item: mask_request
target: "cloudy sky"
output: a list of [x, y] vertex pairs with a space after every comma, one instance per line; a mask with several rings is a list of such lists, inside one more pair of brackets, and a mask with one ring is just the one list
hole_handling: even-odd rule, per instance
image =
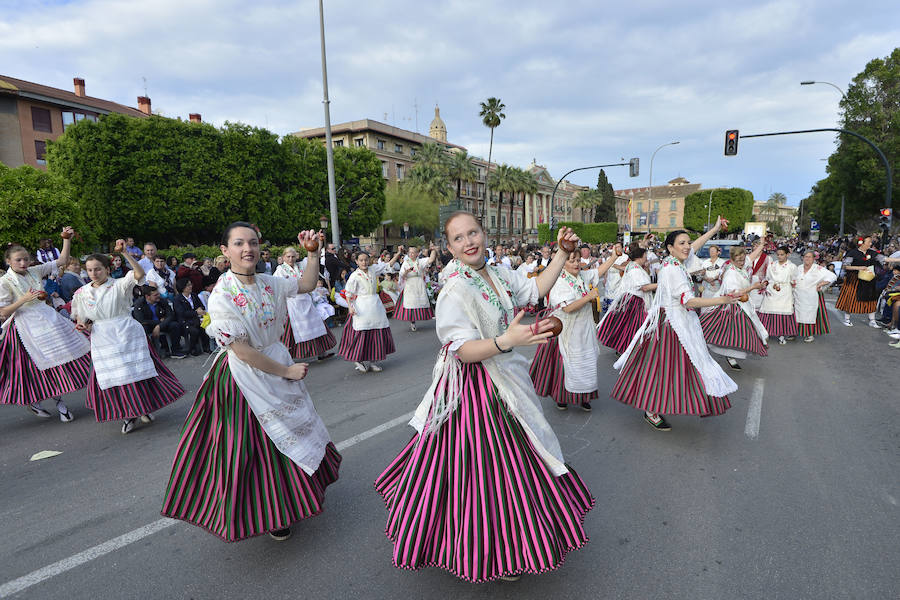
[[[653, 164], [653, 181], [658, 184], [680, 175], [705, 187], [736, 186], [751, 189], [758, 200], [780, 191], [795, 205], [825, 173], [825, 159], [833, 149], [834, 136], [824, 134], [741, 140], [739, 157], [723, 157], [724, 131], [732, 127], [748, 133], [837, 126], [839, 93], [828, 85], [800, 86], [800, 80], [830, 81], [843, 89], [871, 58], [887, 56], [900, 42], [900, 4], [895, 0], [791, 0], [736, 2], [645, 0], [618, 3], [575, 0], [544, 2], [501, 0], [329, 0], [325, 2], [332, 123], [368, 118], [426, 133], [437, 102], [451, 141], [467, 147], [472, 154], [487, 157], [489, 133], [478, 117], [479, 103], [492, 95], [506, 103], [506, 118], [495, 133], [494, 160], [525, 167], [535, 159], [557, 177], [571, 168], [641, 157], [641, 176], [630, 180], [624, 167], [607, 171], [615, 188], [648, 186], [651, 154], [657, 146], [677, 139], [681, 144], [660, 150]], [[241, 121], [283, 134], [323, 124], [318, 4], [315, 0], [147, 0], [0, 0], [0, 73], [69, 90], [75, 75], [86, 79], [87, 94], [134, 106], [146, 88], [154, 109], [169, 117], [199, 112], [207, 122]], [[596, 184], [595, 172], [571, 176], [576, 183]]]

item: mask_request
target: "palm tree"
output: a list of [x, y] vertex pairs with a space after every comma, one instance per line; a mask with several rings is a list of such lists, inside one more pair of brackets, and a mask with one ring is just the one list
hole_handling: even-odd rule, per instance
[[602, 199], [597, 191], [589, 189], [579, 192], [573, 201], [573, 208], [582, 208], [582, 222], [584, 222], [584, 211], [589, 210], [590, 219], [586, 222], [594, 222], [594, 212], [600, 199]]
[[498, 192], [497, 223], [497, 227], [502, 227], [501, 223], [502, 201], [504, 192], [513, 192], [515, 184], [515, 168], [503, 163], [494, 171], [490, 173], [487, 179], [487, 183]]
[[451, 181], [449, 173], [449, 162], [444, 147], [436, 143], [426, 143], [419, 149], [414, 159], [414, 164], [408, 175], [408, 183], [414, 185], [435, 202], [444, 205], [452, 201]]
[[[492, 147], [493, 141], [494, 129], [500, 125], [501, 121], [506, 115], [502, 112], [506, 107], [499, 98], [491, 97], [481, 104], [481, 110], [479, 114], [484, 125], [491, 130], [488, 161], [487, 170], [489, 175], [491, 171]], [[485, 196], [485, 212], [487, 212], [487, 204], [490, 198], [489, 187], [486, 177]], [[498, 206], [498, 217], [499, 215], [499, 204]]]
[[783, 193], [778, 192], [771, 194], [765, 203], [760, 209], [760, 217], [767, 222], [778, 222], [779, 209], [779, 205], [785, 205], [787, 198]]
[[[525, 194], [533, 194], [537, 191], [538, 185], [533, 173], [527, 170], [518, 169], [518, 177], [519, 191]], [[525, 198], [523, 198], [522, 209], [522, 225], [523, 233], [526, 226], [526, 203]]]
[[461, 184], [463, 181], [474, 182], [477, 176], [477, 170], [471, 158], [465, 150], [456, 152], [452, 152], [449, 157], [448, 166], [448, 173], [451, 179], [455, 179], [457, 183], [457, 205], [461, 208], [460, 204], [461, 194]]

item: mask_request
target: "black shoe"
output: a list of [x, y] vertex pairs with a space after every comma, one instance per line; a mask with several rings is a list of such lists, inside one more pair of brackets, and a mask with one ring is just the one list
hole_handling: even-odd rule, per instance
[[727, 361], [731, 369], [736, 371], [740, 371], [743, 369], [742, 368], [739, 364], [734, 358], [729, 357], [728, 356]]
[[566, 403], [558, 402], [557, 405], [557, 409], [563, 411], [568, 409], [568, 405]]
[[268, 535], [277, 541], [284, 541], [290, 538], [292, 533], [290, 527], [286, 528], [270, 531]]
[[187, 358], [185, 354], [181, 352], [176, 352], [172, 354], [171, 353], [171, 358], [176, 359], [182, 359]]
[[587, 412], [591, 412], [592, 408], [590, 402], [583, 402], [581, 405], [582, 410], [586, 411]]
[[659, 431], [670, 431], [671, 427], [665, 419], [660, 415], [656, 415], [657, 420], [655, 421], [645, 412], [643, 416], [644, 420], [648, 423], [655, 429]]

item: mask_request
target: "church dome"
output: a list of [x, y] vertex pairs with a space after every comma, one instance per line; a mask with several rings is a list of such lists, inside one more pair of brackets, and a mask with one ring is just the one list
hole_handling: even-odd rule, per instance
[[438, 141], [447, 142], [447, 131], [446, 126], [440, 116], [439, 107], [435, 106], [435, 116], [430, 125], [429, 134], [430, 137]]

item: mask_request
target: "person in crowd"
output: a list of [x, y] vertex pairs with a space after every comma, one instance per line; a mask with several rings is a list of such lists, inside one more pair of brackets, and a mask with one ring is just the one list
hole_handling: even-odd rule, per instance
[[736, 391], [737, 386], [710, 356], [696, 310], [706, 306], [725, 305], [737, 302], [737, 297], [724, 295], [711, 298], [695, 297], [689, 273], [700, 263], [694, 254], [723, 227], [724, 220], [719, 216], [714, 226], [692, 243], [686, 230], [669, 232], [663, 244], [669, 255], [663, 260], [658, 273], [657, 289], [647, 317], [626, 350], [613, 366], [621, 372], [610, 395], [621, 402], [643, 411], [643, 419], [657, 431], [668, 431], [672, 428], [663, 415], [693, 415], [702, 417], [723, 414], [731, 406], [727, 395]]
[[[633, 245], [628, 252], [629, 261], [624, 274], [618, 283], [613, 299], [596, 329], [599, 343], [614, 350], [619, 354], [624, 353], [635, 334], [644, 322], [649, 310], [657, 284], [651, 282], [648, 270], [646, 251], [643, 247]], [[608, 260], [619, 261], [614, 252]]]
[[189, 279], [193, 286], [194, 291], [202, 289], [202, 281], [203, 275], [199, 268], [200, 264], [196, 256], [193, 252], [188, 252], [183, 255], [181, 264], [176, 271], [175, 279], [177, 284], [178, 279]]
[[331, 287], [335, 287], [342, 270], [347, 268], [338, 257], [333, 243], [327, 243], [324, 255], [324, 260], [323, 264], [328, 283]]
[[167, 266], [164, 258], [160, 256], [155, 256], [153, 262], [153, 270], [146, 272], [145, 278], [148, 284], [153, 284], [163, 298], [171, 301], [175, 295], [175, 273]]
[[39, 241], [39, 247], [36, 252], [35, 258], [39, 264], [44, 264], [55, 260], [59, 260], [60, 254], [60, 250], [53, 246], [52, 241], [48, 238], [44, 238]]
[[793, 282], [793, 301], [794, 313], [798, 328], [798, 335], [803, 336], [806, 343], [812, 343], [817, 335], [823, 335], [830, 332], [830, 325], [823, 290], [836, 280], [835, 273], [815, 263], [815, 251], [807, 250], [803, 255], [803, 261], [801, 266], [795, 270]]
[[387, 355], [396, 351], [385, 309], [377, 289], [378, 276], [392, 268], [399, 257], [399, 253], [386, 264], [369, 266], [369, 255], [361, 251], [356, 260], [358, 267], [348, 278], [345, 289], [349, 307], [349, 316], [343, 328], [340, 350], [340, 354], [344, 360], [352, 362], [358, 372], [382, 372], [382, 367], [376, 363], [383, 360]]
[[261, 257], [255, 268], [257, 273], [263, 273], [269, 275], [273, 275], [278, 266], [277, 261], [272, 259], [269, 249], [261, 249]]
[[217, 281], [219, 276], [230, 268], [230, 264], [227, 258], [223, 255], [220, 255], [213, 260], [213, 266], [210, 268], [208, 276]]
[[137, 260], [143, 255], [142, 251], [136, 246], [135, 241], [133, 237], [127, 237], [125, 240], [125, 253], [133, 257]]
[[[762, 243], [762, 251], [758, 254], [754, 252], [755, 259], [750, 259], [746, 266], [750, 283], [755, 284], [765, 282], [769, 266], [772, 262], [769, 256], [768, 251], [770, 238], [767, 236], [766, 240], [758, 239], [754, 242], [754, 248], [758, 247]], [[768, 294], [767, 285], [754, 287], [749, 293], [749, 299], [754, 311], [758, 311], [767, 292]], [[735, 249], [733, 247], [730, 252], [733, 258]]]
[[140, 323], [158, 354], [163, 358], [184, 358], [185, 356], [180, 344], [182, 329], [174, 313], [174, 309], [167, 302], [162, 300], [159, 290], [155, 285], [149, 283], [141, 287], [141, 298], [136, 302], [131, 315]]
[[197, 295], [202, 304], [204, 309], [208, 310], [208, 299], [216, 284], [219, 276], [207, 275], [202, 279], [203, 290], [199, 293]]
[[759, 312], [759, 318], [768, 333], [769, 337], [778, 337], [779, 344], [783, 345], [797, 336], [797, 322], [795, 316], [793, 283], [796, 277], [797, 267], [788, 260], [790, 249], [786, 246], [780, 246], [776, 251], [776, 260], [769, 265], [766, 277], [768, 284]]
[[114, 279], [119, 279], [124, 277], [129, 270], [125, 264], [120, 256], [113, 256], [111, 260], [111, 264], [110, 277]]
[[165, 261], [167, 267], [174, 273], [176, 272], [179, 267], [179, 263], [177, 257], [173, 255], [168, 256]]
[[202, 261], [200, 269], [204, 277], [209, 276], [211, 272], [213, 265], [212, 258], [204, 257]]
[[[767, 356], [768, 332], [761, 322], [749, 298], [750, 292], [756, 289], [764, 289], [768, 283], [764, 280], [751, 283], [752, 267], [763, 252], [764, 244], [759, 240], [754, 250], [748, 257], [743, 247], [736, 246], [731, 248], [730, 259], [723, 269], [722, 283], [716, 297], [734, 297], [742, 300], [737, 303], [726, 303], [704, 314], [700, 320], [704, 336], [712, 351], [725, 357], [732, 370], [743, 370], [736, 359], [746, 359], [748, 352], [763, 357]], [[748, 301], [743, 301], [746, 295]]]
[[[568, 256], [560, 250], [543, 274], [531, 279], [509, 269], [487, 265], [484, 258], [485, 232], [472, 214], [461, 210], [447, 217], [444, 233], [454, 257], [441, 273], [444, 286], [437, 301], [436, 332], [443, 347], [439, 353], [430, 386], [410, 423], [416, 430], [413, 438], [374, 482], [388, 509], [386, 533], [393, 546], [392, 562], [396, 567], [413, 570], [427, 566], [439, 567], [464, 580], [477, 583], [499, 579], [514, 580], [524, 573], [538, 574], [559, 568], [568, 553], [588, 543], [582, 520], [595, 502], [583, 480], [565, 463], [557, 437], [543, 415], [528, 374], [528, 360], [513, 348], [545, 343], [551, 334], [549, 319], [536, 327], [521, 323], [524, 312], [515, 313], [516, 307], [532, 304], [551, 290]], [[575, 243], [577, 238], [568, 228], [560, 228], [557, 239]]]
[[[394, 273], [384, 273], [381, 277], [380, 288], [381, 292], [385, 293], [389, 296], [396, 306], [399, 298], [398, 287], [398, 281], [399, 275]], [[388, 255], [388, 262], [390, 258]]]
[[[207, 330], [221, 350], [198, 391], [182, 431], [161, 511], [164, 516], [184, 520], [230, 542], [267, 533], [277, 541], [290, 538], [292, 523], [315, 516], [323, 510], [326, 487], [338, 480], [341, 458], [313, 404], [303, 381], [308, 371], [307, 363], [295, 363], [281, 339], [287, 320], [287, 299], [314, 290], [319, 264], [318, 251], [310, 252], [307, 267], [299, 281], [255, 273], [259, 257], [259, 233], [250, 223], [236, 222], [225, 228], [221, 249], [231, 262], [231, 269], [222, 274], [210, 298], [210, 323]], [[301, 244], [317, 234], [307, 230], [297, 236]]]
[[612, 253], [617, 257], [611, 269], [606, 273], [604, 308], [605, 312], [614, 299], [618, 283], [625, 270], [628, 260], [628, 255], [624, 252], [622, 244], [618, 242], [614, 244]]
[[[425, 321], [433, 319], [434, 315], [426, 290], [425, 279], [427, 269], [433, 264], [437, 257], [437, 249], [433, 244], [429, 248], [430, 252], [428, 257], [422, 258], [417, 247], [411, 246], [402, 260], [399, 274], [400, 282], [400, 294], [393, 317], [398, 320], [409, 322], [410, 331], [416, 332], [416, 321]], [[393, 258], [393, 262], [397, 261], [403, 253], [404, 248], [401, 244], [398, 249], [397, 255]]]
[[70, 302], [75, 291], [86, 283], [81, 278], [82, 265], [78, 258], [70, 256], [66, 263], [66, 267], [64, 272], [59, 281], [60, 291], [60, 295], [66, 304]]
[[853, 325], [851, 321], [851, 314], [867, 314], [869, 327], [880, 328], [875, 319], [875, 312], [877, 305], [877, 291], [874, 279], [874, 267], [877, 261], [878, 252], [872, 248], [872, 236], [866, 236], [857, 240], [857, 247], [848, 249], [843, 260], [844, 282], [834, 308], [844, 313], [843, 324], [849, 327]]
[[[295, 359], [302, 359], [316, 357], [321, 361], [333, 356], [332, 348], [337, 344], [334, 334], [324, 325], [324, 320], [316, 309], [314, 299], [311, 293], [297, 295], [287, 300], [288, 320], [281, 340]], [[274, 276], [295, 281], [302, 279], [304, 269], [308, 267], [318, 271], [319, 264], [309, 265], [309, 259], [305, 259], [305, 265], [300, 265], [298, 251], [292, 247], [286, 247], [282, 254], [282, 262], [276, 269]]]
[[71, 422], [74, 417], [62, 399], [63, 395], [83, 388], [87, 385], [90, 369], [90, 345], [86, 337], [77, 332], [73, 323], [47, 305], [41, 281], [69, 260], [73, 228], [66, 227], [62, 230], [63, 246], [57, 258], [31, 266], [32, 260], [28, 251], [20, 245], [11, 245], [5, 250], [4, 258], [9, 268], [0, 280], [0, 383], [0, 404], [22, 405], [39, 418], [49, 418], [52, 414], [41, 406], [43, 399], [54, 398], [61, 422]]
[[[711, 245], [709, 248], [709, 257], [702, 260], [700, 264], [701, 270], [700, 276], [701, 296], [704, 298], [714, 297], [718, 291], [721, 284], [721, 275], [725, 260], [721, 258], [719, 245]], [[703, 311], [707, 311], [711, 309], [707, 307]]]
[[143, 255], [138, 262], [144, 270], [145, 274], [149, 274], [155, 267], [154, 262], [158, 253], [158, 249], [155, 243], [151, 242], [146, 242], [143, 247]]
[[506, 248], [502, 245], [496, 245], [493, 255], [489, 262], [493, 266], [500, 266], [509, 269], [513, 268], [512, 267], [510, 259], [506, 254]]
[[92, 282], [76, 290], [72, 303], [72, 316], [77, 322], [77, 329], [90, 333], [92, 366], [85, 401], [86, 407], [93, 410], [97, 423], [123, 419], [122, 434], [127, 434], [133, 430], [139, 417], [142, 423], [151, 423], [154, 419], [152, 413], [176, 401], [186, 392], [176, 377], [164, 364], [146, 336], [143, 328], [132, 316], [132, 290], [144, 277], [144, 273], [133, 254], [126, 252], [126, 242], [120, 239], [113, 250], [128, 261], [131, 268], [122, 279], [110, 278], [111, 262], [109, 256], [104, 254], [90, 254], [84, 262]]
[[521, 265], [516, 269], [527, 277], [534, 273], [537, 266], [535, 255], [531, 253], [526, 255], [525, 259]]
[[185, 350], [195, 357], [209, 350], [209, 338], [201, 326], [202, 317], [206, 314], [206, 310], [200, 300], [193, 292], [193, 285], [190, 279], [186, 278], [176, 279], [176, 294], [173, 300], [174, 313], [181, 331], [181, 335], [187, 340]]

